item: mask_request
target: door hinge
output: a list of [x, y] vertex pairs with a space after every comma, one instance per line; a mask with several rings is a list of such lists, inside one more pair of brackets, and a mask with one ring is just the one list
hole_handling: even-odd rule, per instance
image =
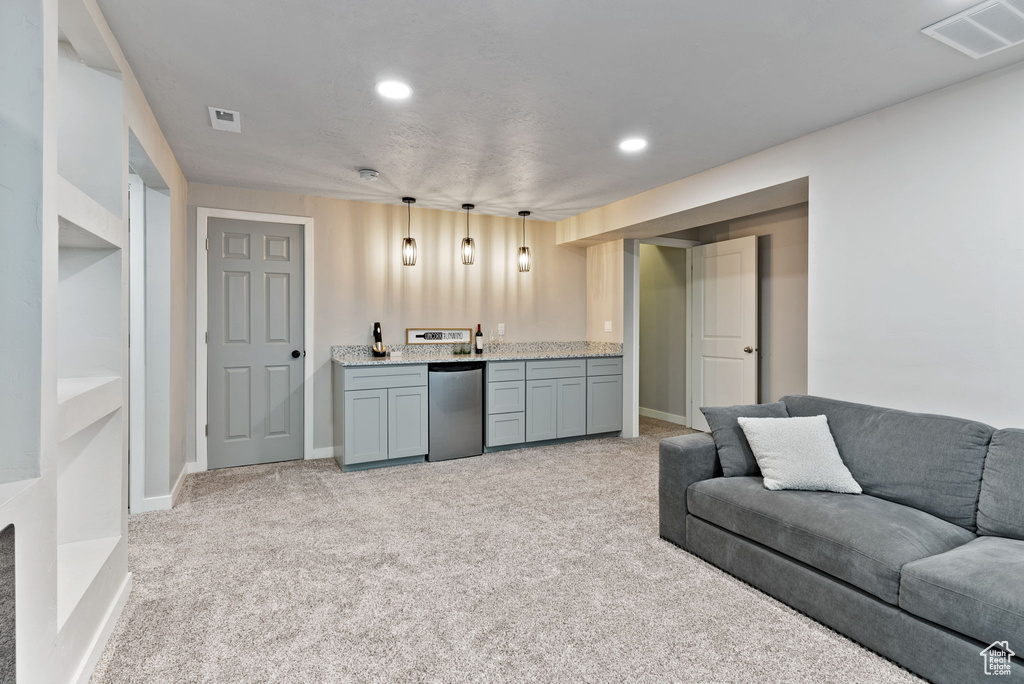
[[208, 343], [208, 331], [204, 333], [204, 340], [207, 345]]
[[205, 243], [205, 247], [208, 252], [209, 250], [209, 238], [206, 238]]
[[208, 436], [209, 432], [209, 428], [208, 423], [205, 427], [205, 436]]

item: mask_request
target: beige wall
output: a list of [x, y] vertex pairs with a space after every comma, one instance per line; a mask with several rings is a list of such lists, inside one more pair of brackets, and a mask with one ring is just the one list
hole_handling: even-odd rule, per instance
[[639, 395], [641, 408], [681, 417], [686, 417], [686, 364], [687, 334], [686, 249], [640, 244], [639, 260]]
[[1017, 123], [1024, 104], [1024, 65], [1014, 65], [864, 116], [558, 223], [557, 229], [565, 241], [622, 239], [621, 229], [795, 180], [808, 178], [808, 392], [908, 410], [963, 416], [1001, 426], [1018, 426], [1024, 398], [1024, 318], [1008, 314], [1024, 307], [1019, 268], [1024, 258], [1024, 231], [1019, 230], [1024, 198], [1015, 185], [1024, 174], [1024, 129]]
[[671, 236], [709, 243], [751, 236], [758, 236], [759, 312], [759, 401], [770, 402], [788, 394], [803, 394], [807, 392], [807, 369], [808, 233], [808, 204], [803, 204], [680, 232]]
[[[623, 241], [617, 240], [586, 248], [586, 340], [591, 341], [614, 342], [622, 343], [623, 339], [623, 268], [624, 264]], [[608, 333], [604, 331], [604, 321], [612, 321], [612, 332]]]
[[[380, 320], [386, 344], [404, 343], [404, 328], [426, 326], [467, 327], [482, 323], [485, 336], [501, 322], [506, 324], [506, 341], [570, 341], [587, 339], [587, 257], [585, 248], [555, 246], [554, 223], [527, 221], [527, 242], [534, 256], [531, 273], [518, 273], [515, 254], [521, 239], [521, 219], [472, 214], [471, 229], [478, 251], [475, 265], [463, 266], [457, 251], [465, 230], [465, 213], [412, 208], [412, 234], [417, 241], [419, 255], [416, 267], [403, 267], [399, 248], [406, 229], [406, 207], [224, 187], [192, 183], [188, 189], [189, 242], [194, 245], [197, 206], [313, 217], [315, 234], [314, 277], [314, 347], [309, 350], [315, 360], [314, 415], [314, 448], [323, 449], [332, 445], [330, 346], [372, 343], [371, 324]], [[194, 340], [194, 247], [189, 250], [189, 337]], [[190, 350], [189, 411], [194, 411], [194, 350]], [[190, 459], [194, 457], [194, 424], [189, 424]]]

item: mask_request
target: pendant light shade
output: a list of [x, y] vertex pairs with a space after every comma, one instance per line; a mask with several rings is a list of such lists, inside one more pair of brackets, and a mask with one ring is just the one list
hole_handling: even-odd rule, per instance
[[518, 252], [518, 270], [521, 272], [529, 272], [531, 267], [531, 255], [530, 248], [526, 246], [525, 233], [525, 224], [526, 218], [532, 212], [526, 211], [520, 211], [519, 214], [523, 219], [522, 227], [523, 243]]
[[417, 248], [415, 239], [411, 238], [411, 205], [416, 202], [415, 198], [409, 197], [403, 197], [402, 201], [407, 204], [408, 213], [407, 236], [403, 239], [402, 250], [402, 257], [403, 265], [408, 266], [413, 266], [416, 264]]
[[466, 212], [466, 237], [462, 238], [461, 249], [461, 257], [463, 265], [472, 265], [475, 260], [475, 242], [470, 236], [470, 223], [469, 212], [476, 206], [468, 203], [461, 206]]

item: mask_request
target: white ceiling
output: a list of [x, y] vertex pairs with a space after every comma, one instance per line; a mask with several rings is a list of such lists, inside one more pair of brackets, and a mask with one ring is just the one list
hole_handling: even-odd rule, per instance
[[[420, 206], [458, 210], [462, 202], [475, 202], [480, 212], [514, 216], [519, 209], [532, 209], [538, 219], [562, 219], [1022, 59], [1024, 45], [976, 61], [920, 33], [921, 28], [974, 4], [974, 0], [703, 0], [403, 0], [173, 0], [99, 0], [189, 181], [401, 204], [401, 195], [416, 195]], [[241, 111], [242, 135], [216, 132], [209, 125], [208, 105]], [[376, 81], [396, 77], [412, 85], [414, 96], [405, 102], [384, 101], [373, 91]], [[631, 134], [650, 138], [649, 149], [632, 156], [618, 151], [616, 142]], [[356, 169], [376, 168], [382, 176], [376, 183], [360, 181]]]

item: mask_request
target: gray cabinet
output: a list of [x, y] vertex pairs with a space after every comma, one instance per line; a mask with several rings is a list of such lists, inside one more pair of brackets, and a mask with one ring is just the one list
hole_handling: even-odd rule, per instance
[[360, 466], [386, 465], [388, 461], [426, 456], [429, 447], [427, 368], [425, 364], [359, 367], [334, 366], [335, 458], [344, 469]]
[[587, 434], [594, 434], [621, 431], [623, 414], [623, 384], [621, 375], [587, 377]]
[[522, 381], [513, 381], [509, 382], [491, 382], [487, 384], [487, 414], [513, 413], [524, 412], [526, 403], [526, 383]]
[[396, 388], [388, 389], [388, 458], [403, 458], [426, 455], [428, 451], [428, 396], [427, 387]]
[[487, 435], [486, 446], [493, 447], [520, 444], [525, 441], [525, 413], [510, 413], [506, 414], [489, 415], [487, 421]]
[[563, 438], [585, 435], [587, 431], [587, 378], [579, 378], [557, 379], [557, 438]]
[[372, 389], [344, 392], [344, 465], [357, 464], [388, 459], [388, 389]]
[[530, 442], [553, 439], [557, 438], [557, 390], [558, 380], [529, 380], [526, 384], [526, 441]]

